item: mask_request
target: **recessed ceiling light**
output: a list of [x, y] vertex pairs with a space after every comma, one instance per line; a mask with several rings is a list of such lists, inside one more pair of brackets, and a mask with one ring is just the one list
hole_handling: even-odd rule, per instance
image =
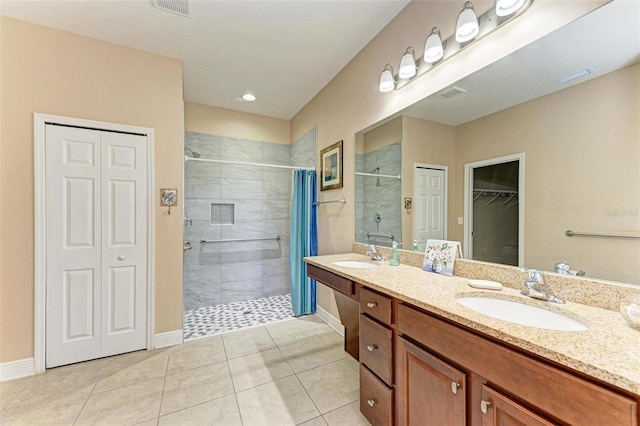
[[242, 94], [242, 99], [249, 102], [252, 102], [256, 100], [256, 98], [253, 94], [247, 93], [243, 95]]

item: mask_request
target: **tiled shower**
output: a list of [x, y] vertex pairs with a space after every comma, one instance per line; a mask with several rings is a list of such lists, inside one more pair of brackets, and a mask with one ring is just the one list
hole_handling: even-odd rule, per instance
[[[372, 236], [368, 238], [367, 234], [389, 235], [393, 234], [399, 244], [402, 239], [401, 221], [402, 217], [401, 198], [402, 194], [401, 181], [393, 178], [356, 175], [356, 204], [355, 208], [356, 222], [356, 241], [385, 246], [391, 246], [392, 240], [389, 238]], [[401, 142], [397, 142], [364, 154], [356, 154], [356, 172], [387, 175], [401, 175]]]
[[[185, 338], [199, 337], [279, 319], [290, 315], [289, 288], [289, 229], [292, 169], [241, 164], [186, 161], [185, 166], [185, 242], [190, 243], [191, 249], [184, 252], [184, 290]], [[316, 131], [313, 129], [290, 145], [190, 132], [185, 133], [185, 152], [187, 156], [235, 162], [306, 167], [316, 167]]]

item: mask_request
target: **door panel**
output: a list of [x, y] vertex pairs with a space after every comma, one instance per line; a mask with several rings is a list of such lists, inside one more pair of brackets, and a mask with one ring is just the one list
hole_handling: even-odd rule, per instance
[[94, 289], [94, 279], [95, 271], [91, 269], [84, 269], [86, 270], [65, 271], [62, 302], [63, 304], [62, 308], [65, 334], [62, 341], [68, 342], [75, 339], [94, 338], [94, 320], [93, 311]]
[[109, 318], [108, 322], [109, 326], [108, 333], [111, 334], [135, 330], [136, 294], [135, 295], [136, 281], [136, 267], [122, 267], [120, 268], [113, 268], [110, 270], [109, 291], [110, 307], [113, 309], [109, 311]]
[[420, 251], [424, 251], [427, 239], [444, 239], [445, 235], [444, 223], [445, 211], [446, 207], [444, 202], [445, 188], [445, 170], [416, 167], [415, 172], [415, 183], [414, 194], [415, 202], [414, 237], [418, 242]]

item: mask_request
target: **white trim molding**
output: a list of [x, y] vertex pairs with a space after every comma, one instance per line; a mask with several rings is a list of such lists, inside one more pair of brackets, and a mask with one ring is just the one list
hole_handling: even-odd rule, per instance
[[172, 331], [160, 333], [155, 334], [153, 344], [153, 348], [156, 349], [182, 344], [184, 341], [183, 334], [183, 330], [176, 330]]
[[345, 334], [345, 329], [340, 320], [321, 307], [322, 306], [316, 305], [316, 315], [321, 319], [342, 336], [346, 335]]
[[5, 381], [17, 379], [33, 375], [35, 374], [35, 369], [34, 358], [26, 358], [20, 360], [12, 361], [4, 363], [0, 363], [0, 382]]
[[155, 254], [154, 216], [155, 212], [154, 198], [155, 192], [154, 158], [154, 129], [145, 127], [51, 115], [38, 113], [34, 113], [34, 228], [35, 236], [34, 255], [35, 259], [34, 272], [34, 346], [33, 369], [36, 374], [45, 372], [46, 348], [46, 269], [46, 231], [45, 192], [46, 183], [45, 178], [45, 129], [46, 123], [54, 123], [62, 125], [147, 135], [147, 182], [148, 196], [147, 219], [147, 336], [146, 341], [147, 349], [154, 349], [154, 336], [155, 314], [154, 308], [155, 288], [154, 264]]

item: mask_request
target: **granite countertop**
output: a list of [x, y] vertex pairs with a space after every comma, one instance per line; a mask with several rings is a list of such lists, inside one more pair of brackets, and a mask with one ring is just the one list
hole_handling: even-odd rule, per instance
[[[469, 286], [466, 278], [445, 276], [424, 271], [420, 268], [406, 265], [391, 266], [385, 261], [375, 268], [363, 269], [336, 266], [332, 262], [349, 260], [356, 261], [370, 261], [369, 256], [353, 253], [306, 257], [307, 262], [391, 296], [537, 355], [640, 396], [640, 331], [631, 327], [618, 312], [601, 308], [570, 302], [559, 305], [522, 296], [518, 290], [506, 287], [499, 291], [475, 289]], [[455, 299], [462, 294], [469, 295], [486, 294], [493, 297], [510, 299], [561, 313], [578, 320], [589, 327], [587, 331], [555, 331], [524, 326], [496, 319], [476, 312], [461, 305]]]

